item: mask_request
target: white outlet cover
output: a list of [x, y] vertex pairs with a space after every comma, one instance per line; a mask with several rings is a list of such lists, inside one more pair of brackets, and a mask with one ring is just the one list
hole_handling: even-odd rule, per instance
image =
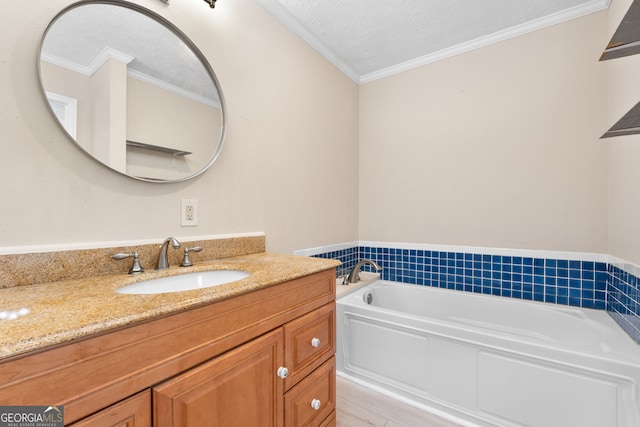
[[181, 202], [181, 212], [180, 210], [181, 224], [183, 226], [196, 226], [198, 222], [198, 218], [197, 199], [182, 199]]

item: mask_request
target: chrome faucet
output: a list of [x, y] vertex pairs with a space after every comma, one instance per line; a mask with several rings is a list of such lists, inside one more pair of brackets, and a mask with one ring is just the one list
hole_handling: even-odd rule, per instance
[[189, 248], [185, 247], [184, 250], [184, 255], [182, 260], [180, 264], [181, 267], [188, 267], [193, 265], [193, 264], [190, 258], [190, 253], [193, 252], [199, 252], [203, 250], [204, 249], [200, 246], [197, 246]]
[[377, 271], [383, 270], [378, 264], [373, 261], [368, 259], [363, 260], [359, 261], [350, 273], [346, 279], [345, 284], [354, 283], [358, 282], [360, 279], [359, 275], [361, 267], [366, 264], [370, 265]]
[[139, 259], [139, 255], [137, 251], [132, 252], [134, 253], [117, 253], [112, 255], [111, 258], [115, 260], [120, 260], [128, 258], [133, 258], [133, 262], [128, 274], [139, 274], [145, 271], [144, 270], [141, 265]]
[[173, 248], [179, 248], [181, 245], [178, 240], [172, 237], [167, 237], [164, 241], [161, 246], [159, 251], [157, 265], [156, 270], [166, 269], [169, 267], [168, 248], [169, 244], [171, 244]]

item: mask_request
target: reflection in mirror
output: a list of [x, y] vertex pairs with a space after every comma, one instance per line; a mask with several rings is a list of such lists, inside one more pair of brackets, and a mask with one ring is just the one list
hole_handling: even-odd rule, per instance
[[209, 167], [219, 155], [224, 140], [224, 102], [215, 74], [202, 54], [184, 34], [163, 18], [137, 5], [106, 0], [81, 2], [70, 6], [56, 16], [45, 32], [40, 49], [39, 66], [41, 84], [51, 111], [65, 131], [83, 151], [113, 170], [140, 180], [154, 182], [178, 182], [197, 176]]

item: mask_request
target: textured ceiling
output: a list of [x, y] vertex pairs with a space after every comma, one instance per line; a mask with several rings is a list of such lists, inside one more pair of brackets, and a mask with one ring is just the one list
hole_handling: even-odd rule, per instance
[[219, 101], [219, 97], [208, 72], [191, 49], [170, 30], [149, 17], [128, 8], [107, 4], [86, 4], [69, 10], [58, 18], [49, 28], [43, 40], [42, 53], [45, 60], [55, 59], [60, 63], [64, 63], [80, 69], [90, 67], [92, 62], [104, 48], [109, 48], [134, 58], [128, 65], [128, 70], [140, 76], [146, 76], [203, 97], [215, 103]]
[[[331, 2], [323, 0], [255, 0], [357, 83], [364, 83], [463, 52], [607, 8], [611, 0], [343, 0]], [[107, 46], [134, 57], [129, 69], [215, 100], [217, 95], [206, 72], [190, 50], [170, 32], [146, 17], [117, 6], [93, 4], [72, 9], [48, 30], [42, 52], [81, 65], [87, 65], [103, 47]]]
[[606, 8], [611, 0], [396, 0], [392, 1], [374, 0], [344, 0], [333, 2], [322, 0], [257, 0], [262, 6], [326, 57], [353, 79], [360, 82], [371, 80], [458, 53], [485, 45]]

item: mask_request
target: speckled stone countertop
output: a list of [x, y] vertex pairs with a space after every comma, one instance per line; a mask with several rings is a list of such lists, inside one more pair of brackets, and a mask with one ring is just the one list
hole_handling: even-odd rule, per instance
[[[53, 345], [67, 342], [84, 337], [206, 304], [212, 303], [244, 294], [338, 266], [339, 260], [312, 258], [265, 253], [259, 253], [222, 259], [198, 262], [191, 267], [174, 267], [161, 271], [150, 270], [139, 275], [117, 274], [0, 289], [0, 311], [16, 311], [22, 308], [30, 309], [30, 313], [13, 320], [0, 320], [0, 360]], [[129, 284], [150, 279], [192, 272], [225, 269], [242, 270], [252, 273], [249, 277], [235, 282], [203, 289], [152, 295], [136, 295], [118, 294], [114, 290]]]

